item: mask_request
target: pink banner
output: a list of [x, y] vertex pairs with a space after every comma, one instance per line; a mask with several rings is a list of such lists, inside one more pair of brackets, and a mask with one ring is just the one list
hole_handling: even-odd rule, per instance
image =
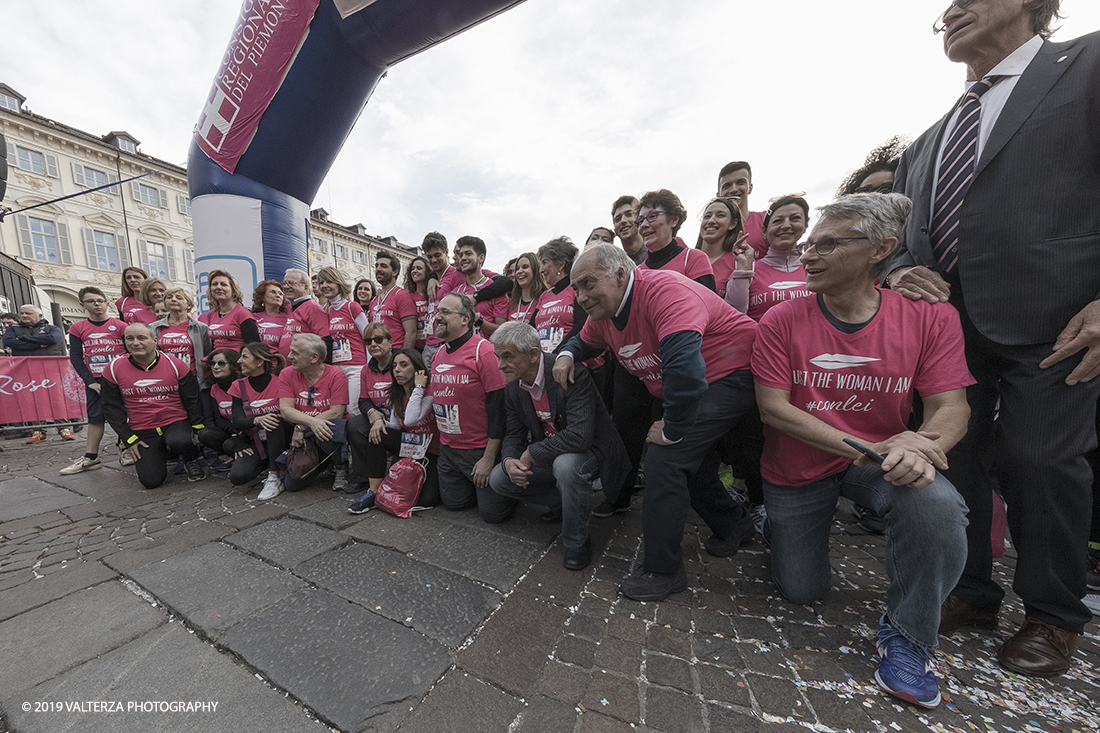
[[197, 143], [209, 157], [230, 173], [234, 172], [237, 163], [247, 148], [263, 114], [279, 87], [319, 4], [319, 0], [244, 0], [236, 27], [194, 134]]
[[86, 418], [86, 401], [84, 384], [66, 356], [44, 356], [40, 357], [0, 357], [0, 423], [39, 422], [50, 420], [80, 420]]

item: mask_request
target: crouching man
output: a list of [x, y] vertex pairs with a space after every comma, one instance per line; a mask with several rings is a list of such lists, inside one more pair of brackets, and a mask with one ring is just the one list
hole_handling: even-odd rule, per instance
[[[901, 699], [932, 709], [941, 699], [930, 662], [937, 640], [941, 604], [961, 574], [966, 557], [966, 506], [955, 489], [938, 471], [947, 468], [946, 453], [965, 433], [969, 416], [965, 388], [973, 382], [966, 365], [959, 317], [954, 307], [909, 299], [874, 285], [903, 237], [912, 202], [897, 193], [848, 196], [820, 209], [822, 218], [800, 250], [810, 296], [785, 302], [763, 315], [751, 359], [759, 407], [765, 427], [765, 444], [761, 466], [770, 531], [773, 580], [787, 599], [804, 604], [820, 599], [830, 587], [829, 538], [836, 502], [842, 494], [886, 517], [886, 567], [890, 580], [885, 613], [878, 622], [878, 686]], [[906, 429], [915, 391], [921, 395], [925, 418], [916, 433]], [[844, 442], [852, 439], [884, 458], [880, 465]]]
[[565, 569], [581, 570], [591, 563], [591, 547], [588, 535], [589, 504], [593, 480], [598, 476], [604, 486], [619, 486], [630, 466], [624, 445], [610, 419], [586, 367], [575, 368], [574, 383], [564, 390], [552, 378], [554, 355], [542, 352], [538, 331], [525, 322], [512, 321], [499, 326], [490, 339], [507, 384], [505, 390], [506, 427], [501, 463], [494, 468], [489, 480], [493, 494], [479, 494], [479, 512], [484, 520], [493, 524], [508, 519], [521, 499], [549, 507], [548, 519], [561, 518]]

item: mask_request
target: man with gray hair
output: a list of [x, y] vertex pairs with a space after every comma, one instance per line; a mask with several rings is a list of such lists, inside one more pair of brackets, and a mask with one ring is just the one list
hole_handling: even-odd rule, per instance
[[956, 105], [906, 150], [896, 171], [894, 189], [911, 197], [915, 205], [907, 246], [901, 249], [885, 282], [905, 296], [952, 304], [960, 311], [968, 365], [977, 382], [968, 395], [973, 415], [969, 432], [951, 455], [950, 476], [969, 506], [968, 549], [965, 571], [942, 609], [940, 631], [947, 635], [964, 626], [996, 630], [1004, 590], [993, 576], [991, 467], [995, 464], [1015, 553], [1013, 588], [1023, 600], [1025, 623], [998, 651], [998, 662], [1013, 672], [1046, 678], [1068, 671], [1078, 636], [1093, 616], [1083, 602], [1093, 477], [1086, 455], [1097, 446], [1095, 420], [1100, 386], [1100, 191], [1100, 32], [1063, 42], [1050, 41], [1061, 0], [955, 0], [934, 23], [948, 59], [966, 66], [967, 92]]
[[329, 315], [311, 297], [311, 284], [308, 275], [300, 269], [292, 268], [286, 270], [283, 282], [283, 289], [287, 300], [291, 303], [292, 311], [287, 321], [277, 350], [289, 359], [292, 338], [299, 333], [315, 334], [323, 340], [328, 350], [328, 356], [323, 360], [331, 365], [332, 343]]
[[[821, 208], [822, 217], [800, 249], [810, 296], [775, 305], [760, 321], [752, 361], [758, 403], [766, 434], [761, 469], [771, 542], [771, 576], [784, 596], [800, 605], [819, 600], [830, 587], [829, 539], [836, 502], [841, 494], [885, 517], [887, 570], [890, 577], [886, 612], [878, 622], [878, 647], [881, 659], [876, 679], [885, 692], [931, 709], [941, 701], [936, 679], [931, 670], [931, 650], [936, 647], [940, 605], [958, 579], [964, 562], [966, 507], [951, 483], [939, 471], [947, 467], [945, 455], [966, 431], [969, 414], [965, 391], [973, 381], [966, 367], [958, 314], [951, 306], [910, 300], [875, 285], [904, 234], [911, 203], [899, 194], [858, 194]], [[906, 429], [915, 392], [922, 395], [924, 420], [916, 432]]]
[[[64, 336], [60, 327], [53, 325], [44, 318], [40, 308], [33, 304], [27, 304], [20, 307], [19, 314], [19, 323], [11, 325], [4, 331], [3, 338], [4, 347], [9, 350], [12, 356], [65, 356], [63, 341]], [[45, 430], [35, 430], [26, 442], [34, 444], [47, 440]], [[73, 440], [74, 436], [69, 428], [59, 428], [58, 432], [63, 440]]]
[[489, 481], [493, 492], [479, 494], [479, 511], [485, 522], [496, 523], [507, 520], [522, 499], [549, 507], [550, 511], [543, 519], [562, 522], [563, 566], [570, 570], [581, 570], [591, 563], [591, 546], [588, 535], [589, 502], [592, 481], [598, 476], [605, 485], [620, 485], [630, 465], [625, 448], [605, 409], [588, 370], [582, 364], [574, 370], [574, 383], [564, 390], [551, 377], [555, 356], [542, 351], [538, 332], [527, 323], [513, 321], [501, 325], [490, 338], [507, 385], [505, 389], [506, 428], [501, 463], [494, 468]]
[[685, 591], [689, 583], [682, 560], [681, 543], [689, 508], [694, 508], [714, 534], [703, 542], [709, 554], [730, 557], [755, 531], [744, 507], [734, 500], [718, 478], [719, 459], [713, 445], [755, 405], [749, 362], [757, 323], [731, 308], [711, 290], [677, 272], [637, 269], [622, 249], [602, 243], [580, 254], [572, 269], [572, 282], [578, 301], [590, 316], [579, 333], [564, 346], [553, 368], [555, 380], [566, 389], [575, 379], [576, 365], [610, 347], [626, 371], [641, 379], [650, 393], [663, 401], [664, 417], [649, 426], [643, 515], [645, 564], [620, 585], [621, 593], [638, 601], [658, 601], [675, 592]]

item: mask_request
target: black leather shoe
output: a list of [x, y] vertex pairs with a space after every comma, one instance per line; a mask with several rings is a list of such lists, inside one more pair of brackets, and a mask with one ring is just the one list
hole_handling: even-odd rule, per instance
[[998, 625], [998, 610], [983, 610], [964, 601], [953, 595], [949, 595], [941, 605], [941, 616], [939, 628], [939, 634], [949, 635], [958, 629], [964, 627], [974, 627], [989, 630], [996, 630]]
[[713, 535], [702, 542], [708, 554], [718, 557], [729, 557], [737, 553], [740, 547], [752, 538], [755, 530], [751, 515], [746, 512], [741, 518], [728, 537], [720, 539]]
[[1078, 634], [1027, 617], [1023, 627], [1003, 645], [997, 655], [998, 661], [1007, 669], [1024, 675], [1038, 677], [1052, 677], [1065, 673], [1071, 665], [1071, 658], [1076, 646]]
[[672, 593], [681, 592], [687, 589], [687, 581], [686, 572], [682, 565], [676, 573], [660, 573], [644, 571], [635, 574], [623, 581], [620, 587], [620, 592], [629, 598], [640, 601], [661, 601]]
[[583, 569], [590, 565], [592, 557], [592, 553], [590, 540], [586, 539], [585, 543], [579, 548], [565, 548], [564, 552], [563, 567], [569, 570], [578, 571]]
[[548, 524], [559, 524], [562, 520], [562, 512], [560, 508], [556, 510], [551, 510], [541, 514], [539, 518], [541, 522]]

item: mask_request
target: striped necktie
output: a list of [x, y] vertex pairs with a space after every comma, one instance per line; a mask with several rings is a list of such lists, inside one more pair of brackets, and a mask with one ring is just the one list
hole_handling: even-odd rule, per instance
[[936, 182], [931, 235], [932, 248], [940, 270], [945, 273], [950, 272], [958, 262], [959, 210], [973, 179], [979, 135], [981, 110], [980, 97], [994, 85], [998, 77], [986, 77], [971, 86], [964, 98], [956, 124], [945, 146], [939, 169], [939, 177]]

